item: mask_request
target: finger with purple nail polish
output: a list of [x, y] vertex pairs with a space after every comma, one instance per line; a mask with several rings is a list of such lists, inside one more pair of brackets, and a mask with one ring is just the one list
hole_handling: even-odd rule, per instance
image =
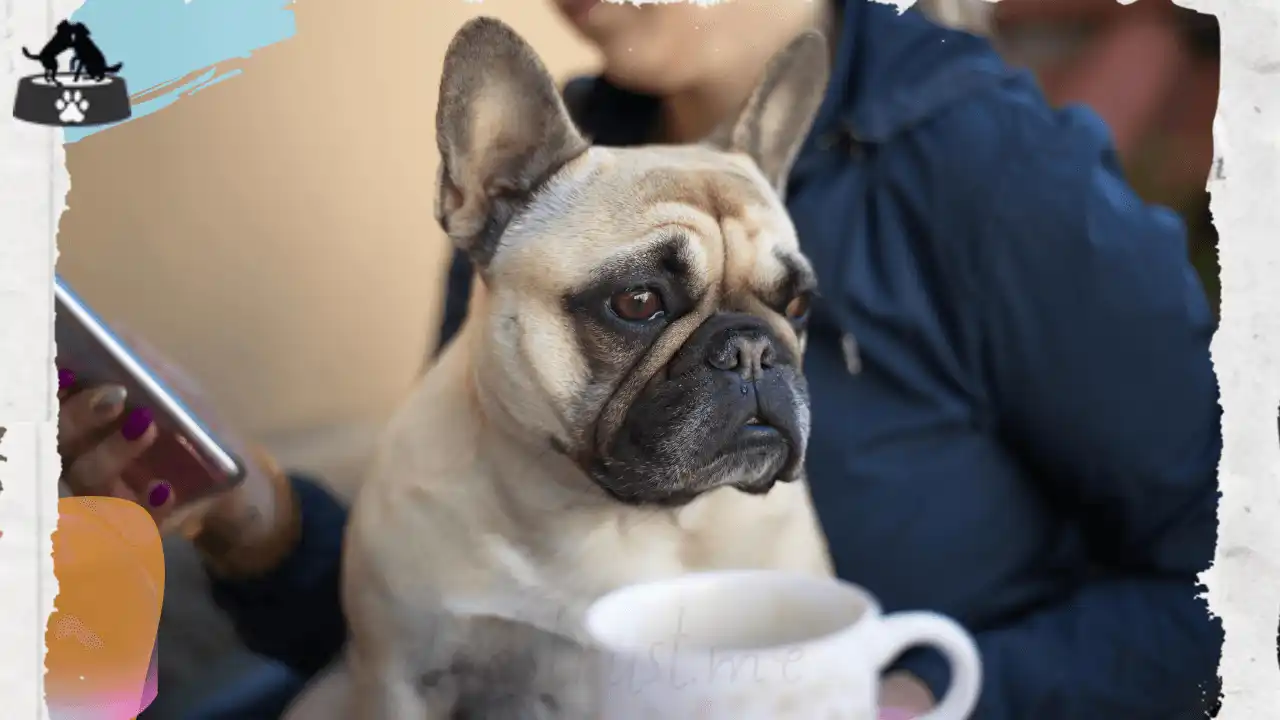
[[142, 437], [153, 424], [153, 415], [151, 409], [144, 407], [138, 407], [131, 410], [121, 425], [121, 432], [125, 439], [131, 441], [137, 440]]
[[70, 370], [62, 368], [58, 368], [58, 390], [60, 391], [68, 389], [75, 383], [75, 373]]
[[123, 409], [128, 394], [124, 387], [117, 385], [107, 385], [94, 390], [94, 394], [91, 398], [90, 409], [96, 418], [103, 421], [116, 418]]
[[171, 486], [166, 481], [156, 481], [147, 493], [147, 500], [149, 505], [154, 508], [163, 506], [169, 499], [171, 495]]

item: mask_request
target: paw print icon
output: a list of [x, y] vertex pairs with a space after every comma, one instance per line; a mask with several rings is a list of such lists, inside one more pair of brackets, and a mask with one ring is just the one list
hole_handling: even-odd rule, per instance
[[54, 103], [55, 108], [58, 112], [58, 120], [65, 124], [80, 124], [84, 122], [91, 103], [80, 90], [67, 89], [62, 92], [61, 96], [56, 99]]

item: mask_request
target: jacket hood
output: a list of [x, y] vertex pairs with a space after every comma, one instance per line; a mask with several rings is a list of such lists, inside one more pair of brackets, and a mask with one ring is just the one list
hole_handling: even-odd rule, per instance
[[1021, 73], [1008, 67], [986, 39], [961, 30], [940, 27], [914, 8], [901, 13], [896, 6], [867, 0], [831, 0], [838, 37], [832, 38], [838, 48], [826, 99], [814, 125], [827, 128], [838, 123], [862, 142], [882, 142], [901, 131], [929, 118], [949, 105]]

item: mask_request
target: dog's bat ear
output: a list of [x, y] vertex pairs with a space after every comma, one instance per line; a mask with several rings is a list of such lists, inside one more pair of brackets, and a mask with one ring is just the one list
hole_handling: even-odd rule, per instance
[[760, 81], [739, 114], [717, 128], [704, 142], [724, 151], [745, 154], [750, 157], [780, 194], [784, 193], [788, 174], [823, 100], [830, 72], [830, 57], [827, 43], [821, 34], [815, 31], [807, 31], [796, 38], [772, 59]]
[[436, 125], [441, 166], [435, 216], [449, 236], [482, 270], [493, 256], [507, 222], [550, 176], [589, 147], [571, 120], [555, 82], [530, 46], [508, 26], [493, 18], [482, 17], [470, 21], [458, 31], [447, 50], [443, 68]]

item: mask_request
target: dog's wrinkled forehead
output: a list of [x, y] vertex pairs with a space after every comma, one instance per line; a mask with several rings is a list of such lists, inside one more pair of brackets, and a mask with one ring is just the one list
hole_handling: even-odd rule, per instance
[[823, 97], [829, 66], [825, 42], [815, 33], [802, 33], [773, 58], [759, 83], [739, 112], [697, 146], [610, 149], [593, 146], [576, 128], [554, 82], [535, 52], [511, 28], [492, 18], [475, 18], [458, 31], [445, 56], [436, 126], [441, 160], [436, 206], [437, 219], [457, 247], [469, 254], [481, 273], [495, 279], [518, 257], [544, 281], [568, 281], [557, 262], [593, 269], [617, 252], [633, 251], [648, 242], [661, 242], [660, 227], [684, 227], [693, 240], [690, 251], [699, 269], [729, 283], [750, 283], [747, 268], [769, 265], [759, 250], [778, 255], [795, 255], [793, 235], [778, 197], [785, 196], [786, 177]]
[[504, 278], [536, 283], [547, 293], [591, 285], [593, 274], [651, 251], [669, 250], [679, 257], [682, 272], [694, 286], [722, 284], [727, 292], [768, 293], [797, 267], [807, 268], [785, 209], [772, 187], [748, 158], [693, 145], [618, 149], [594, 147], [565, 166], [539, 192], [507, 228], [492, 263], [493, 282], [502, 283]]

